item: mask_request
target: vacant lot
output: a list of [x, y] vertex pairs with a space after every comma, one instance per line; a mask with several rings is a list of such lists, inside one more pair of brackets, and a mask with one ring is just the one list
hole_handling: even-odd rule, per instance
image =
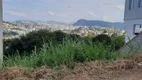
[[59, 68], [52, 69], [46, 66], [43, 66], [39, 68], [33, 69], [28, 69], [20, 67], [15, 67], [4, 69], [0, 74], [0, 80], [141, 80], [142, 78], [141, 73], [142, 75], [142, 69], [138, 67], [136, 62], [132, 60], [118, 60], [113, 62], [103, 61], [94, 61], [82, 63], [77, 63], [74, 69], [70, 69], [67, 67], [66, 66], [62, 66]]

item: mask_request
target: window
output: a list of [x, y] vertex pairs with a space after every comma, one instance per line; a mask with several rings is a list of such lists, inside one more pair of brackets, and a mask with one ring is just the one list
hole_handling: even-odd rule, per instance
[[135, 25], [134, 26], [134, 34], [137, 35], [141, 32], [142, 32], [142, 24], [140, 25], [141, 24], [137, 24]]
[[129, 10], [130, 10], [134, 9], [134, 0], [129, 0]]
[[142, 7], [142, 0], [139, 0], [139, 7]]

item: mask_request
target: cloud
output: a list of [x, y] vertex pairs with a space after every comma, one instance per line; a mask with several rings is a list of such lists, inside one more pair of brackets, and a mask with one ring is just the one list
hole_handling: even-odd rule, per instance
[[88, 12], [87, 12], [90, 16], [94, 17], [98, 17], [97, 16], [94, 12], [90, 11]]
[[58, 13], [57, 16], [60, 17], [69, 17], [71, 15], [69, 13], [65, 13], [61, 12], [63, 13]]
[[9, 10], [11, 11], [6, 11], [6, 13], [10, 15], [17, 16], [25, 18], [30, 17], [25, 13], [24, 13], [17, 11]]
[[4, 0], [2, 0], [7, 2], [12, 0]]
[[54, 16], [55, 15], [54, 12], [50, 11], [48, 11], [48, 13], [49, 15]]
[[48, 15], [48, 13], [47, 12], [43, 12], [37, 13], [34, 12], [34, 14], [33, 12], [31, 16], [42, 16], [47, 17]]
[[[6, 13], [4, 18], [6, 20], [24, 19], [23, 18], [35, 20], [39, 19], [40, 20], [46, 20], [44, 21], [51, 20], [57, 20], [62, 19], [60, 20], [67, 21], [76, 20], [81, 18], [101, 20], [103, 19], [107, 21], [107, 20], [116, 21], [122, 21], [123, 16], [124, 12], [124, 2], [126, 1], [122, 0], [28, 0], [28, 3], [27, 0], [14, 0], [16, 2], [13, 2], [13, 0], [3, 0], [4, 1], [3, 3], [4, 13]], [[112, 14], [112, 12], [114, 13], [116, 14]], [[34, 3], [32, 2], [34, 1]], [[54, 4], [56, 5], [53, 5]]]
[[107, 16], [103, 16], [103, 20], [106, 21], [110, 21], [108, 17]]
[[124, 11], [124, 5], [119, 5], [116, 7]]

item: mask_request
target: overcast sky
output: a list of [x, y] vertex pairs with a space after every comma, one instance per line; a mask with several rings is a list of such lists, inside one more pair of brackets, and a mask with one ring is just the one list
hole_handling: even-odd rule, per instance
[[8, 21], [23, 20], [29, 20], [38, 21], [36, 20], [45, 21], [53, 21], [68, 22], [68, 23], [77, 21], [79, 19], [97, 20], [101, 20], [113, 22], [123, 22], [124, 8], [124, 6], [125, 0], [3, 0], [3, 6], [4, 20]]

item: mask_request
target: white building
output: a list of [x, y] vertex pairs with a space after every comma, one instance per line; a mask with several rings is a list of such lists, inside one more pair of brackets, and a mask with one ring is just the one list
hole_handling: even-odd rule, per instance
[[127, 42], [132, 39], [136, 36], [139, 35], [139, 34], [142, 30], [142, 0], [126, 0], [125, 5], [125, 13], [124, 18], [125, 24], [126, 28], [125, 26], [127, 33], [126, 32], [126, 37], [125, 41]]

